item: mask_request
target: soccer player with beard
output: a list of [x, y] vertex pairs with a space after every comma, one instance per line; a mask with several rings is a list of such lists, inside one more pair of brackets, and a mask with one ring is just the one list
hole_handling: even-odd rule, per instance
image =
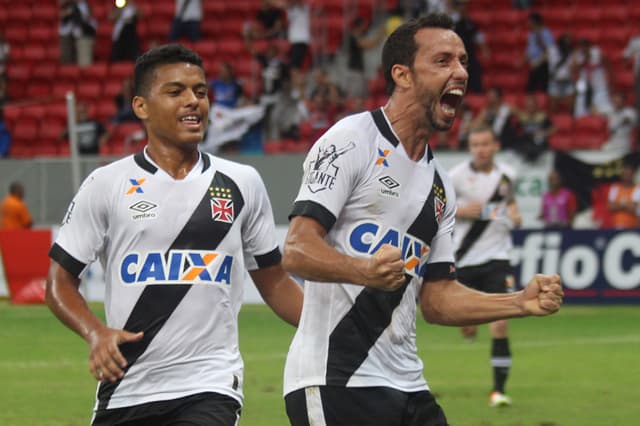
[[292, 211], [283, 260], [284, 267], [305, 279], [305, 297], [300, 325], [290, 347], [285, 368], [284, 390], [287, 413], [292, 425], [366, 426], [447, 425], [446, 419], [423, 377], [423, 364], [417, 354], [415, 339], [417, 303], [427, 322], [455, 326], [483, 323], [505, 318], [556, 313], [563, 301], [559, 276], [535, 275], [523, 291], [500, 295], [477, 292], [457, 282], [452, 237], [456, 207], [455, 192], [445, 172], [426, 143], [433, 132], [450, 129], [467, 86], [467, 55], [461, 40], [452, 29], [454, 24], [447, 15], [435, 14], [402, 24], [388, 38], [382, 51], [382, 65], [390, 98], [385, 107], [343, 118], [316, 142], [304, 162], [304, 177]]
[[[195, 53], [177, 44], [154, 48], [136, 60], [132, 109], [145, 125], [149, 142], [144, 151], [92, 171], [73, 199], [50, 254], [54, 262], [46, 293], [48, 306], [61, 321], [88, 342], [90, 371], [99, 382], [92, 425], [170, 425], [237, 426], [242, 403], [243, 363], [238, 349], [238, 317], [247, 270], [267, 304], [284, 320], [297, 326], [302, 306], [302, 289], [282, 268], [271, 207], [264, 184], [255, 169], [198, 151], [208, 122], [209, 105], [206, 80], [201, 59]], [[105, 272], [106, 290], [105, 301], [106, 325], [93, 314], [79, 290], [80, 279], [88, 264], [99, 259]]]

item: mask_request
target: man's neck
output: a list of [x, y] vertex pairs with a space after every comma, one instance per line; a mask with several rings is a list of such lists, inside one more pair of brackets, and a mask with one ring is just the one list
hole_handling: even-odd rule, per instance
[[427, 143], [433, 131], [420, 124], [425, 120], [418, 116], [415, 105], [407, 104], [401, 104], [390, 99], [383, 109], [388, 120], [409, 158], [414, 161], [418, 161], [422, 159], [426, 151]]
[[199, 159], [199, 153], [196, 145], [189, 145], [184, 147], [184, 149], [153, 144], [146, 147], [146, 155], [164, 171], [176, 180], [182, 180], [189, 174]]

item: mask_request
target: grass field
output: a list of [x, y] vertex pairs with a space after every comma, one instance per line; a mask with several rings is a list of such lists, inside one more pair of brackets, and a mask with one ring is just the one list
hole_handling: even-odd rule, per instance
[[[498, 410], [487, 408], [487, 399], [491, 376], [488, 364], [489, 341], [486, 327], [482, 327], [476, 343], [463, 342], [457, 329], [433, 326], [420, 322], [418, 329], [418, 344], [425, 363], [425, 374], [453, 426], [603, 426], [640, 424], [640, 307], [593, 307], [565, 306], [557, 316], [543, 319], [521, 319], [510, 322], [514, 363], [507, 387], [515, 406]], [[65, 328], [42, 306], [12, 306], [0, 300], [0, 426], [88, 425], [96, 384], [87, 371], [87, 350], [83, 341]], [[281, 395], [282, 371], [286, 352], [294, 329], [280, 321], [264, 306], [246, 305], [240, 314], [241, 346], [245, 361], [245, 407], [240, 426], [288, 426]], [[103, 313], [98, 305], [93, 305], [97, 312]]]

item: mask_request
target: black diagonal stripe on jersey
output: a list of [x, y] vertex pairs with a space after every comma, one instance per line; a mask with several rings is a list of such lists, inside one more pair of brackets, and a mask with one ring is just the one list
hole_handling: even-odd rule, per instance
[[[120, 349], [128, 364], [127, 371], [145, 351], [155, 336], [163, 326], [192, 286], [188, 284], [157, 284], [146, 286], [135, 305], [123, 329], [132, 332], [144, 331], [144, 336], [141, 341], [133, 343], [123, 344]], [[175, 249], [215, 250], [226, 235], [233, 224], [229, 223], [213, 221], [212, 214], [210, 190], [208, 186], [206, 193], [181, 231], [167, 251]], [[243, 207], [244, 201], [239, 189], [233, 180], [220, 172], [216, 172], [209, 187], [230, 188], [234, 205], [234, 217], [237, 218]], [[97, 409], [106, 409], [110, 398], [121, 381], [117, 381], [113, 383], [104, 383], [100, 385], [98, 392], [99, 405]]]
[[[480, 219], [474, 221], [462, 240], [460, 247], [456, 250], [455, 257], [458, 262], [469, 250], [472, 246], [480, 237], [486, 229], [491, 221], [488, 220]], [[510, 179], [504, 173], [499, 180], [494, 192], [492, 196], [489, 200], [489, 202], [499, 202], [503, 200], [504, 196], [500, 194], [500, 188], [503, 180], [510, 182]]]
[[[400, 288], [392, 292], [387, 292], [366, 287], [358, 295], [352, 307], [335, 327], [329, 338], [326, 380], [326, 385], [345, 386], [351, 377], [368, 356], [368, 352], [391, 322], [393, 312], [401, 302], [405, 291], [412, 278], [407, 274], [405, 284]], [[426, 244], [430, 244], [438, 229], [438, 224], [435, 219], [434, 190], [430, 187], [430, 193], [419, 214], [406, 232], [421, 240]], [[443, 189], [442, 181], [439, 174], [434, 172], [434, 183]]]

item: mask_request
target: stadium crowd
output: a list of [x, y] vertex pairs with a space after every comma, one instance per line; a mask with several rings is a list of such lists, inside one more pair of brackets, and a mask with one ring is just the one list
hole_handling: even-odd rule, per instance
[[[545, 152], [579, 149], [603, 149], [621, 156], [637, 151], [638, 107], [640, 103], [640, 9], [631, 2], [614, 0], [605, 8], [587, 0], [577, 0], [561, 5], [545, 0], [526, 2], [467, 0], [393, 1], [382, 7], [375, 1], [334, 2], [322, 0], [262, 0], [237, 6], [221, 2], [129, 0], [118, 7], [88, 0], [64, 0], [56, 7], [35, 8], [27, 2], [0, 15], [4, 30], [0, 34], [0, 141], [0, 157], [22, 158], [43, 155], [68, 155], [65, 107], [61, 98], [68, 89], [75, 91], [83, 122], [81, 139], [91, 141], [82, 154], [120, 155], [138, 150], [144, 139], [144, 129], [131, 110], [130, 76], [134, 59], [145, 49], [168, 42], [180, 42], [192, 48], [204, 58], [213, 106], [204, 149], [213, 152], [265, 153], [306, 152], [315, 140], [342, 117], [384, 104], [388, 98], [378, 59], [381, 40], [403, 20], [436, 11], [450, 15], [469, 54], [469, 80], [467, 93], [452, 130], [432, 136], [429, 145], [437, 150], [465, 150], [470, 127], [488, 123], [501, 139], [502, 147], [534, 165]], [[29, 23], [37, 24], [39, 31], [24, 28]]]

